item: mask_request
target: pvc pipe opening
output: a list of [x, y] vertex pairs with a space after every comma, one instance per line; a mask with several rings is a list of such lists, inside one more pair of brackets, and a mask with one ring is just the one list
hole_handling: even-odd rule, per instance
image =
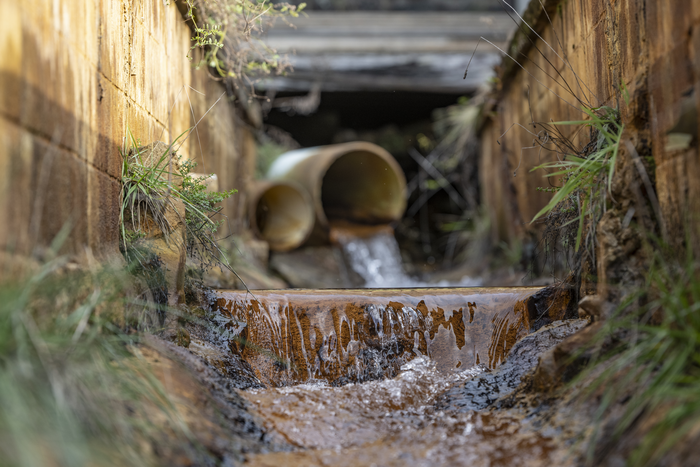
[[405, 205], [403, 179], [387, 160], [372, 152], [361, 150], [349, 152], [340, 156], [332, 163], [323, 176], [321, 192], [321, 204], [325, 215], [328, 220], [340, 219], [362, 223], [387, 223], [401, 218]]
[[386, 150], [374, 144], [366, 142], [351, 142], [347, 143], [295, 150], [282, 155], [271, 165], [268, 175], [271, 179], [290, 181], [297, 183], [305, 188], [311, 197], [315, 214], [315, 225], [309, 241], [323, 243], [329, 240], [329, 219], [335, 223], [340, 220], [361, 224], [381, 224], [400, 220], [406, 206], [406, 181], [400, 166]]
[[272, 251], [288, 251], [301, 245], [310, 234], [314, 224], [314, 213], [310, 197], [303, 189], [288, 183], [279, 182], [275, 183], [263, 183], [254, 190], [249, 209], [249, 219], [253, 232], [268, 243]]

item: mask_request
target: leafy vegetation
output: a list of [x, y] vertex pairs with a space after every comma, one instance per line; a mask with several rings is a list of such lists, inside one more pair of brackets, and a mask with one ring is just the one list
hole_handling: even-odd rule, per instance
[[259, 35], [277, 19], [283, 20], [288, 16], [297, 17], [306, 5], [303, 3], [297, 6], [284, 3], [273, 3], [268, 0], [186, 0], [187, 11], [186, 16], [192, 23], [194, 33], [189, 57], [192, 61], [195, 56], [194, 52], [198, 50], [202, 52], [197, 58], [196, 67], [207, 66], [215, 69], [219, 77], [233, 80], [237, 85], [250, 85], [257, 78], [274, 72], [282, 73], [289, 67], [284, 59], [259, 39]]
[[146, 154], [146, 149], [139, 149], [139, 144], [130, 131], [128, 131], [128, 138], [131, 145], [127, 150], [126, 144], [121, 151], [122, 163], [121, 178], [122, 184], [120, 218], [121, 246], [125, 254], [129, 254], [129, 242], [145, 236], [147, 215], [153, 220], [160, 231], [167, 235], [175, 228], [165, 216], [167, 208], [175, 209], [173, 200], [177, 193], [171, 193], [173, 172], [172, 163], [173, 156], [171, 152], [172, 145], [167, 148], [157, 160], [151, 160], [154, 150]]
[[225, 219], [213, 220], [221, 211], [220, 203], [237, 193], [235, 189], [221, 192], [210, 190], [207, 186], [207, 181], [213, 176], [192, 176], [192, 170], [197, 167], [196, 163], [190, 160], [181, 161], [179, 174], [182, 178], [182, 185], [179, 192], [185, 204], [185, 219], [188, 233], [187, 246], [189, 256], [197, 258], [204, 263], [219, 258], [221, 253], [217, 245], [215, 234]]
[[[157, 229], [167, 237], [173, 230], [178, 222], [184, 222], [187, 230], [187, 247], [189, 255], [200, 260], [202, 264], [209, 265], [219, 258], [219, 250], [216, 244], [215, 233], [223, 221], [213, 219], [220, 211], [219, 203], [236, 193], [236, 190], [217, 192], [208, 190], [206, 184], [208, 177], [193, 177], [192, 170], [197, 166], [194, 162], [181, 159], [173, 150], [173, 146], [184, 134], [177, 138], [167, 147], [159, 149], [155, 146], [142, 147], [129, 131], [130, 148], [122, 148], [122, 201], [120, 215], [121, 247], [128, 260], [133, 260], [134, 251], [130, 246], [134, 241], [147, 235], [154, 226], [149, 224], [151, 219]], [[180, 214], [177, 208], [178, 201], [184, 205], [184, 219], [179, 219]]]
[[[534, 216], [533, 222], [544, 216], [548, 216], [548, 225], [556, 224], [559, 229], [575, 223], [577, 227], [575, 238], [575, 252], [579, 250], [583, 237], [584, 227], [588, 226], [588, 233], [583, 241], [588, 245], [592, 245], [596, 224], [604, 212], [610, 191], [624, 125], [619, 123], [619, 114], [617, 110], [606, 106], [596, 109], [582, 108], [591, 120], [555, 122], [550, 125], [576, 125], [591, 128], [591, 141], [577, 154], [568, 154], [561, 160], [550, 162], [535, 167], [531, 170], [555, 170], [547, 173], [546, 177], [553, 178], [558, 177], [562, 184], [543, 189], [555, 193], [547, 205]], [[551, 223], [553, 217], [561, 217], [562, 213], [566, 219]]]

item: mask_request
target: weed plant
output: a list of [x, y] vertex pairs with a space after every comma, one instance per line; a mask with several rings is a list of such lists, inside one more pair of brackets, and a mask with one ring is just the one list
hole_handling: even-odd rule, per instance
[[128, 331], [131, 326], [137, 326], [143, 307], [124, 301], [125, 278], [123, 273], [105, 270], [82, 273], [69, 272], [66, 258], [56, 258], [46, 263], [28, 278], [11, 283], [0, 284], [0, 456], [2, 465], [16, 466], [63, 465], [147, 465], [151, 463], [149, 443], [161, 435], [164, 429], [175, 434], [179, 444], [190, 437], [177, 411], [135, 346], [140, 334]]
[[[131, 132], [127, 129], [129, 141], [132, 145], [127, 149], [126, 143], [121, 151], [122, 162], [121, 179], [122, 183], [120, 216], [121, 246], [124, 253], [128, 255], [130, 250], [129, 243], [146, 235], [147, 224], [146, 220], [149, 216], [160, 231], [167, 235], [175, 228], [166, 217], [166, 211], [170, 209], [177, 210], [173, 201], [177, 196], [177, 192], [172, 190], [174, 172], [172, 163], [173, 155], [171, 151], [172, 143], [163, 153], [158, 160], [150, 161], [152, 154], [143, 149], [139, 149], [139, 145]], [[129, 225], [127, 219], [131, 220], [131, 229], [127, 230]]]
[[196, 259], [206, 268], [219, 261], [223, 261], [215, 237], [217, 230], [223, 221], [214, 219], [220, 211], [219, 203], [233, 195], [237, 190], [214, 192], [207, 190], [206, 182], [207, 177], [194, 177], [191, 171], [196, 167], [196, 163], [182, 159], [174, 153], [173, 146], [186, 132], [181, 135], [155, 158], [153, 149], [142, 148], [129, 130], [128, 135], [130, 146], [122, 148], [122, 200], [120, 216], [121, 246], [128, 261], [142, 261], [137, 249], [131, 248], [131, 244], [148, 234], [148, 219], [152, 219], [156, 226], [167, 238], [175, 227], [168, 218], [167, 211], [177, 215], [178, 211], [175, 201], [181, 201], [185, 209], [185, 219], [176, 219], [185, 224], [187, 232], [187, 249], [190, 256]]
[[193, 52], [197, 50], [203, 51], [195, 67], [207, 66], [216, 71], [216, 77], [232, 80], [236, 87], [251, 85], [261, 76], [267, 75], [273, 72], [282, 73], [289, 67], [286, 61], [260, 39], [259, 35], [277, 19], [285, 20], [288, 16], [297, 17], [305, 6], [304, 2], [298, 6], [267, 0], [186, 0], [186, 17], [191, 21], [194, 33], [189, 58], [193, 60]]

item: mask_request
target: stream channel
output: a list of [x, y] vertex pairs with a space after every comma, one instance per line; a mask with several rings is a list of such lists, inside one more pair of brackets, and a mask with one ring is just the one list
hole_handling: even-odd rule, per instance
[[[584, 326], [580, 320], [553, 323], [534, 333], [539, 310], [553, 306], [543, 298], [542, 287], [473, 288], [399, 288], [251, 291], [218, 291], [212, 305], [220, 331], [206, 339], [248, 369], [249, 379], [239, 387], [263, 427], [289, 449], [247, 456], [247, 466], [414, 466], [459, 465], [488, 466], [567, 465], [568, 450], [552, 434], [546, 435], [517, 413], [487, 410], [496, 400], [517, 388], [521, 376], [536, 366], [538, 354]], [[403, 274], [397, 248], [381, 244], [388, 239], [353, 240], [354, 256], [360, 264], [350, 264], [357, 272], [365, 271], [370, 285], [397, 284], [397, 277], [383, 277], [382, 271], [399, 271], [412, 286], [419, 282]], [[207, 344], [195, 338], [191, 349], [212, 363]]]

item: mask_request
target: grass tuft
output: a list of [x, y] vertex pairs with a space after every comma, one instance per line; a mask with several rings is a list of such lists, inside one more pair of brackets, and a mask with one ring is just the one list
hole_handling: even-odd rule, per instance
[[[237, 192], [237, 190], [218, 192], [207, 190], [206, 180], [210, 177], [196, 177], [191, 174], [197, 163], [187, 160], [183, 160], [172, 150], [176, 142], [190, 131], [188, 130], [177, 138], [154, 160], [155, 151], [142, 148], [129, 130], [128, 133], [129, 147], [125, 146], [122, 150], [122, 200], [120, 216], [121, 247], [128, 261], [143, 261], [136, 249], [131, 247], [136, 241], [148, 235], [150, 219], [158, 230], [167, 238], [174, 228], [172, 215], [168, 216], [168, 211], [176, 215], [174, 220], [185, 224], [187, 232], [187, 248], [189, 256], [198, 260], [203, 269], [217, 263], [228, 264], [217, 244], [216, 233], [223, 220], [214, 220], [220, 213], [220, 203]], [[177, 208], [178, 201], [184, 205], [185, 211], [184, 219], [178, 219], [179, 214]]]
[[[595, 227], [605, 211], [610, 191], [624, 126], [619, 123], [619, 111], [606, 106], [596, 109], [583, 108], [584, 112], [589, 116], [590, 120], [557, 122], [550, 125], [571, 125], [587, 127], [591, 129], [591, 141], [576, 154], [568, 154], [563, 159], [535, 166], [531, 171], [542, 170], [548, 171], [546, 178], [558, 178], [562, 183], [543, 190], [553, 192], [554, 196], [533, 218], [533, 222], [544, 216], [557, 217], [562, 213], [567, 214], [565, 222], [558, 222], [557, 228], [563, 228], [571, 224], [577, 224], [574, 249], [577, 253], [583, 240], [592, 246]], [[589, 226], [589, 234], [583, 239], [584, 225]]]
[[20, 466], [53, 465], [148, 465], [151, 451], [149, 441], [163, 429], [162, 420], [176, 437], [187, 441], [189, 435], [174, 406], [138, 351], [139, 333], [128, 332], [130, 320], [143, 310], [125, 300], [124, 291], [128, 286], [124, 275], [113, 271], [71, 272], [66, 259], [60, 257], [43, 265], [31, 277], [12, 283], [0, 284], [0, 455], [3, 465]]
[[[693, 428], [700, 426], [700, 275], [700, 265], [690, 255], [680, 263], [668, 259], [671, 255], [663, 255], [658, 252], [650, 253], [652, 260], [644, 287], [627, 298], [619, 307], [614, 316], [605, 323], [593, 345], [598, 346], [606, 339], [615, 343], [599, 354], [574, 382], [591, 381], [583, 392], [583, 397], [590, 397], [599, 391], [603, 394], [596, 415], [598, 424], [589, 447], [588, 460], [592, 463], [595, 447], [602, 442], [599, 430], [604, 416], [614, 404], [624, 401], [624, 413], [615, 426], [614, 441], [646, 416], [651, 422], [651, 428], [642, 438], [628, 460], [630, 466], [653, 466]], [[646, 303], [640, 307], [635, 304]]]

